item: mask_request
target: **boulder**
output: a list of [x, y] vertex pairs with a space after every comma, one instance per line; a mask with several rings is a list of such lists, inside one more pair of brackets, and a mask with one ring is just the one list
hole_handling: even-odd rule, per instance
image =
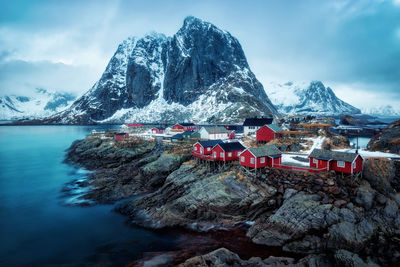
[[335, 263], [336, 261], [337, 266], [350, 267], [376, 267], [380, 266], [370, 261], [366, 262], [365, 262], [356, 254], [343, 249], [339, 250], [337, 250], [334, 255]]
[[370, 184], [366, 181], [362, 181], [362, 184], [358, 187], [356, 195], [355, 203], [363, 207], [367, 210], [371, 209], [371, 208], [373, 205], [374, 198], [376, 194], [376, 192], [375, 190], [371, 188]]

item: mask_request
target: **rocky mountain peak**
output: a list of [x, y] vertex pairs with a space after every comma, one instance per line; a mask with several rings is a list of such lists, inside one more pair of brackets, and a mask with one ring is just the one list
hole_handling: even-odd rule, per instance
[[163, 34], [153, 32], [141, 38], [129, 38], [123, 42], [119, 46], [99, 81], [81, 98], [76, 101], [71, 108], [58, 116], [50, 119], [50, 122], [59, 121], [67, 123], [122, 122], [126, 120], [134, 120], [144, 122], [163, 122], [181, 120], [214, 121], [239, 121], [248, 116], [277, 114], [276, 110], [269, 100], [262, 86], [250, 69], [240, 43], [228, 32], [218, 29], [215, 25], [194, 17], [187, 17], [184, 21], [183, 25], [173, 37], [167, 37]]

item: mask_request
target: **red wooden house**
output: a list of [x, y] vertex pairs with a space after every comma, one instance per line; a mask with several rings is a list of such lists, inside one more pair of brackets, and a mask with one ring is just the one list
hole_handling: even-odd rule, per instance
[[363, 170], [363, 158], [358, 153], [342, 152], [334, 151], [318, 149], [314, 149], [309, 156], [310, 163], [310, 167], [315, 168], [321, 169], [325, 168], [328, 170], [332, 170], [343, 173], [352, 174], [360, 172]]
[[276, 137], [276, 133], [284, 130], [280, 128], [280, 127], [274, 124], [268, 124], [261, 127], [261, 128], [256, 131], [256, 141], [259, 142], [268, 142], [275, 139]]
[[215, 140], [201, 141], [196, 142], [193, 146], [193, 155], [200, 158], [203, 158], [204, 155], [211, 155], [212, 151], [212, 148], [216, 145], [220, 143], [223, 143], [223, 141], [219, 139]]
[[226, 162], [229, 161], [238, 160], [240, 153], [246, 149], [240, 142], [232, 142], [228, 143], [220, 143], [216, 145], [212, 148], [212, 155], [215, 161], [216, 160], [222, 161]]
[[240, 155], [240, 165], [253, 168], [274, 167], [274, 165], [281, 165], [281, 156], [282, 152], [274, 145], [265, 145], [267, 146], [253, 148], [249, 148], [243, 151]]
[[173, 124], [171, 131], [177, 132], [181, 132], [191, 130], [196, 130], [197, 128], [195, 124], [193, 123], [178, 123], [174, 125]]
[[117, 133], [114, 135], [114, 139], [118, 141], [123, 140], [129, 137], [129, 134], [125, 133]]
[[163, 134], [165, 132], [165, 128], [161, 127], [154, 127], [156, 128], [152, 128], [151, 130], [153, 134]]

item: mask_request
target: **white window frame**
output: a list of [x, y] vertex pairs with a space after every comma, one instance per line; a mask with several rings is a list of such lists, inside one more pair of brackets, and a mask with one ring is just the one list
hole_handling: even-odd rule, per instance
[[228, 157], [232, 157], [232, 152], [228, 152]]
[[203, 153], [203, 148], [201, 146], [200, 151], [200, 153]]
[[195, 145], [194, 150], [197, 151], [197, 146], [196, 147]]
[[344, 168], [345, 166], [345, 162], [343, 161], [337, 161], [337, 167]]
[[313, 162], [314, 164], [318, 164], [318, 160], [315, 158], [313, 158]]
[[354, 161], [353, 164], [353, 169], [355, 169], [357, 165], [356, 166], [356, 161]]
[[220, 152], [220, 157], [223, 158], [224, 156], [224, 152]]
[[265, 157], [261, 157], [260, 159], [260, 163], [265, 163]]
[[209, 147], [207, 147], [207, 151], [210, 151], [212, 149]]
[[241, 162], [245, 162], [245, 157], [243, 156], [241, 156]]
[[214, 158], [217, 158], [217, 152], [215, 151], [212, 153], [214, 154]]
[[250, 158], [250, 163], [253, 164], [254, 164], [254, 158]]

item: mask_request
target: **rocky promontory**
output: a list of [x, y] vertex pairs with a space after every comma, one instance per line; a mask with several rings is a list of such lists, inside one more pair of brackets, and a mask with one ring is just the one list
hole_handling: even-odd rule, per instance
[[383, 129], [376, 135], [371, 139], [367, 146], [368, 151], [369, 150], [376, 151], [380, 151], [400, 154], [400, 120], [397, 121], [387, 126], [387, 127]]
[[90, 137], [74, 143], [67, 152], [67, 161], [93, 170], [84, 186], [90, 188], [82, 198], [101, 203], [114, 203], [118, 200], [128, 199], [115, 207], [117, 211], [129, 217], [131, 222], [149, 228], [179, 228], [207, 231], [211, 229], [231, 229], [244, 228], [252, 242], [269, 247], [277, 247], [289, 255], [298, 255], [290, 258], [272, 258], [244, 259], [232, 252], [222, 249], [187, 260], [182, 266], [211, 266], [229, 264], [237, 266], [260, 266], [297, 264], [301, 266], [325, 266], [329, 264], [343, 266], [374, 265], [389, 265], [400, 261], [400, 196], [398, 192], [400, 183], [399, 165], [396, 161], [380, 159], [366, 159], [363, 177], [345, 177], [332, 172], [317, 174], [277, 169], [266, 169], [256, 175], [243, 170], [237, 165], [209, 165], [194, 161], [190, 154], [191, 145], [155, 143], [142, 140], [127, 144]]

